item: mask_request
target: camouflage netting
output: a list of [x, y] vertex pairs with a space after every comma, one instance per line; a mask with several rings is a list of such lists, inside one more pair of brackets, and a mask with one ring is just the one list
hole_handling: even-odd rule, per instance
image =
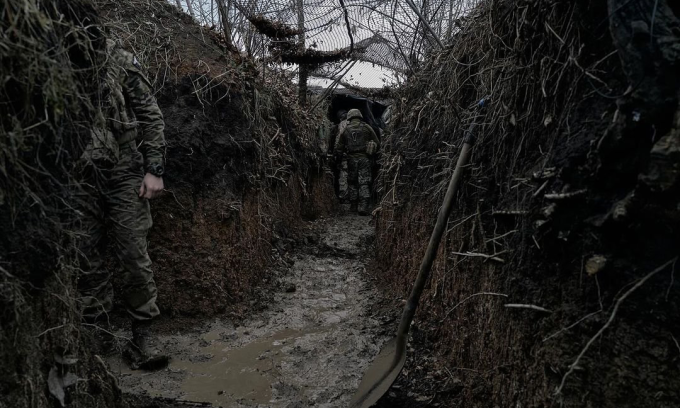
[[[406, 2], [387, 0], [276, 0], [258, 1], [236, 0], [224, 4], [233, 5], [227, 12], [230, 22], [228, 30], [236, 47], [256, 56], [288, 64], [293, 63], [311, 64], [312, 75], [324, 78], [335, 78], [339, 67], [331, 62], [349, 59], [371, 63], [400, 75], [409, 75], [419, 68], [423, 56], [437, 47], [437, 41]], [[463, 1], [433, 0], [423, 2], [417, 1], [417, 6], [438, 38], [448, 40], [458, 31], [466, 15], [478, 1]], [[221, 18], [215, 18], [214, 1], [196, 0], [191, 11], [199, 21], [220, 25]], [[249, 22], [257, 29], [254, 33]]]
[[[466, 406], [634, 406], [675, 406], [680, 399], [679, 383], [680, 289], [673, 275], [680, 245], [680, 191], [678, 167], [680, 160], [680, 115], [678, 107], [680, 61], [677, 5], [670, 1], [610, 1], [609, 10], [604, 2], [542, 0], [534, 1], [486, 1], [472, 13], [446, 49], [433, 55], [397, 96], [390, 130], [385, 138], [378, 192], [382, 198], [378, 212], [378, 274], [400, 297], [408, 294], [468, 126], [478, 122], [477, 140], [421, 308], [418, 337], [434, 343], [444, 362], [432, 375], [445, 383], [461, 381], [462, 387], [448, 395]], [[479, 112], [476, 101], [485, 98], [489, 108]], [[420, 369], [421, 353], [408, 371]], [[404, 388], [418, 386], [406, 377]], [[504, 304], [521, 304], [520, 308], [505, 308]], [[436, 386], [426, 392], [440, 393]]]
[[[306, 62], [303, 57], [312, 57], [316, 53], [322, 52], [328, 55], [338, 55], [344, 59], [351, 58], [373, 63], [402, 72], [406, 72], [406, 64], [396, 50], [398, 39], [391, 30], [388, 21], [390, 12], [416, 20], [413, 13], [404, 9], [392, 10], [391, 2], [379, 1], [370, 2], [353, 0], [343, 2], [318, 0], [304, 1], [271, 1], [259, 2], [235, 1], [236, 10], [242, 13], [252, 22], [270, 22], [266, 26], [276, 25], [287, 28], [287, 35], [283, 37], [279, 35], [272, 37], [262, 24], [255, 24], [259, 32], [271, 38], [273, 47], [281, 46], [276, 42], [291, 41], [290, 52], [279, 52], [278, 55], [284, 63]], [[302, 33], [306, 43], [301, 52], [293, 53], [293, 49], [298, 50], [297, 36]], [[303, 29], [299, 29], [300, 25], [299, 6], [302, 6]], [[395, 40], [389, 42], [387, 38]]]

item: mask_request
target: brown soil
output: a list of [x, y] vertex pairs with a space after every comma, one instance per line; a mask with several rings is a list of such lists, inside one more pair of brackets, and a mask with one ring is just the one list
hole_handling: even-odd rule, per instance
[[[405, 297], [416, 274], [465, 130], [471, 122], [481, 123], [471, 161], [417, 317], [413, 360], [395, 398], [385, 400], [384, 406], [540, 406], [675, 406], [679, 400], [680, 349], [675, 341], [680, 335], [676, 317], [680, 307], [680, 292], [669, 265], [622, 302], [612, 322], [568, 376], [570, 365], [613, 314], [616, 301], [645, 275], [677, 256], [680, 239], [677, 212], [678, 188], [655, 194], [641, 181], [646, 177], [652, 144], [664, 135], [677, 133], [670, 124], [677, 107], [677, 99], [618, 101], [603, 94], [621, 95], [628, 85], [618, 58], [608, 56], [614, 47], [607, 23], [607, 9], [584, 2], [552, 1], [520, 5], [514, 2], [492, 2], [478, 9], [452, 46], [432, 59], [423, 72], [412, 79], [395, 106], [394, 128], [385, 143], [381, 189], [383, 199], [378, 221], [375, 272], [396, 297]], [[490, 107], [475, 119], [472, 107], [479, 98], [490, 98]], [[635, 108], [645, 111], [645, 123], [637, 125], [630, 119]], [[534, 305], [551, 310], [547, 313], [526, 308], [505, 308], [506, 304]], [[603, 268], [594, 267], [598, 254], [607, 260]], [[558, 194], [587, 190], [570, 198]], [[580, 49], [577, 60], [566, 49]], [[536, 34], [548, 27], [548, 35]], [[556, 394], [566, 375], [564, 387]]]
[[[287, 262], [284, 255], [273, 250], [293, 245], [305, 236], [302, 219], [312, 219], [333, 209], [332, 188], [322, 166], [316, 140], [316, 117], [296, 107], [295, 93], [284, 80], [270, 88], [258, 79], [252, 63], [221, 47], [217, 34], [199, 26], [163, 0], [143, 1], [128, 0], [115, 2], [96, 1], [112, 33], [147, 67], [166, 123], [167, 155], [166, 195], [152, 204], [154, 227], [149, 236], [149, 250], [153, 260], [165, 328], [173, 330], [195, 322], [196, 316], [246, 313], [259, 288], [266, 284], [268, 265]], [[2, 19], [3, 32], [29, 35], [44, 32], [46, 39], [27, 38], [39, 57], [56, 51], [54, 65], [34, 70], [38, 57], [20, 64], [30, 70], [30, 80], [25, 68], [9, 67], [7, 72], [18, 77], [15, 85], [31, 86], [17, 95], [35, 95], [37, 113], [49, 112], [55, 123], [35, 122], [31, 115], [16, 114], [25, 119], [20, 125], [35, 133], [36, 148], [26, 144], [17, 149], [22, 162], [36, 167], [29, 172], [16, 173], [36, 181], [7, 194], [4, 176], [0, 199], [2, 207], [3, 241], [0, 274], [0, 301], [2, 305], [0, 405], [46, 407], [57, 403], [46, 387], [50, 370], [67, 370], [56, 361], [65, 357], [78, 359], [69, 370], [83, 380], [66, 389], [66, 403], [81, 406], [126, 407], [105, 366], [92, 355], [100, 349], [101, 330], [81, 324], [75, 298], [78, 267], [69, 226], [74, 216], [68, 202], [73, 158], [79, 157], [77, 139], [90, 121], [87, 102], [97, 81], [69, 64], [82, 63], [81, 48], [88, 49], [83, 27], [72, 27], [72, 21], [97, 23], [97, 10], [76, 1], [32, 4], [37, 9], [12, 3], [25, 26], [17, 30], [6, 28], [12, 21]], [[3, 122], [2, 137], [17, 138], [19, 121]], [[41, 205], [20, 207], [15, 200], [24, 201], [29, 190]], [[17, 213], [8, 210], [22, 208], [25, 224], [13, 223], [20, 230], [8, 229]], [[50, 17], [64, 20], [53, 26], [45, 23]], [[24, 112], [28, 101], [15, 100]], [[122, 321], [122, 307], [117, 308], [118, 320]], [[82, 41], [78, 48], [66, 40]], [[11, 172], [22, 167], [9, 163]], [[59, 85], [48, 95], [49, 86]], [[31, 253], [30, 263], [24, 254]], [[51, 14], [38, 14], [47, 9]]]
[[[150, 78], [158, 88], [157, 98], [166, 121], [167, 161], [165, 180], [167, 193], [152, 206], [154, 225], [149, 237], [149, 251], [153, 261], [164, 325], [169, 328], [184, 326], [186, 318], [205, 317], [217, 314], [243, 315], [259, 287], [268, 283], [267, 266], [273, 261], [272, 248], [281, 240], [292, 240], [305, 234], [300, 229], [303, 218], [312, 219], [333, 209], [333, 191], [324, 185], [329, 182], [320, 164], [314, 123], [319, 120], [303, 110], [291, 108], [296, 104], [290, 84], [278, 83], [276, 87], [266, 87], [258, 79], [252, 63], [219, 46], [212, 32], [195, 24], [191, 19], [162, 0], [147, 3], [127, 2], [114, 6], [109, 1], [101, 7], [113, 27], [144, 21], [135, 37], [125, 37], [122, 29], [117, 31], [127, 47], [138, 52], [150, 65]], [[157, 42], [158, 37], [167, 39], [161, 48], [145, 47], [144, 43]], [[160, 31], [144, 28], [151, 25], [158, 26]], [[167, 53], [168, 59], [158, 58]]]
[[[285, 352], [274, 389], [278, 406], [343, 405], [386, 334], [392, 332], [424, 250], [466, 128], [474, 121], [480, 124], [472, 161], [412, 331], [408, 360], [402, 377], [377, 406], [672, 407], [680, 402], [680, 291], [674, 275], [680, 240], [678, 158], [680, 131], [677, 31], [678, 6], [667, 0], [638, 0], [609, 12], [603, 3], [562, 0], [486, 2], [469, 16], [453, 44], [431, 58], [395, 99], [393, 129], [385, 138], [379, 193], [383, 199], [377, 214], [376, 257], [370, 269], [390, 300], [384, 300], [369, 286], [357, 248], [367, 246], [366, 226], [346, 218], [328, 222], [330, 242], [302, 223], [334, 211], [333, 187], [316, 142], [316, 116], [296, 107], [295, 90], [279, 77], [262, 78], [253, 64], [225, 47], [218, 33], [200, 26], [163, 0], [97, 1], [111, 31], [147, 68], [167, 124], [167, 194], [153, 204], [154, 227], [148, 244], [155, 266], [165, 340], [181, 356], [182, 337], [197, 341], [185, 350], [188, 365], [212, 360], [205, 348], [225, 351], [222, 342], [237, 350], [254, 342], [258, 357], [271, 357], [261, 340]], [[8, 0], [3, 20], [3, 105], [12, 111], [2, 121], [3, 171], [0, 180], [0, 204], [3, 235], [0, 241], [0, 406], [58, 406], [48, 387], [50, 374], [70, 372], [82, 379], [65, 390], [68, 405], [107, 408], [128, 406], [106, 365], [95, 356], [102, 330], [81, 323], [75, 298], [78, 266], [73, 245], [70, 171], [90, 115], [95, 70], [87, 61], [90, 34], [80, 23], [97, 23], [96, 11], [78, 0], [46, 2]], [[135, 396], [128, 400], [138, 407], [183, 407], [203, 404]], [[292, 49], [290, 62], [314, 63], [344, 56]], [[221, 326], [218, 339], [204, 339], [206, 318], [232, 318]], [[188, 376], [188, 368], [165, 372], [159, 391]], [[481, 98], [491, 99], [486, 112], [472, 109]], [[669, 265], [643, 284], [641, 278], [664, 263]], [[239, 401], [248, 407], [268, 402]], [[282, 346], [279, 337], [300, 347]], [[54, 67], [35, 63], [46, 57]], [[310, 392], [299, 384], [315, 384]]]
[[[266, 299], [253, 306], [259, 309], [238, 322], [221, 316], [202, 320], [201, 324], [181, 333], [174, 332], [158, 337], [172, 358], [168, 369], [152, 372], [130, 371], [116, 354], [108, 358], [112, 371], [119, 379], [119, 383], [135, 407], [163, 407], [192, 406], [203, 401], [225, 407], [333, 407], [346, 406], [356, 388], [364, 370], [378, 351], [386, 337], [385, 320], [371, 309], [380, 296], [364, 267], [373, 232], [368, 218], [351, 215], [321, 219], [308, 225], [310, 233], [306, 240], [285, 253], [291, 262], [266, 270], [267, 276], [276, 282]], [[139, 398], [140, 394], [160, 397], [150, 401]]]

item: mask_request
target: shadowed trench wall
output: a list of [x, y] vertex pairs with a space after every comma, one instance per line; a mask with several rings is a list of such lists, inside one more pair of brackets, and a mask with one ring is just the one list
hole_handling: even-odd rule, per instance
[[[478, 140], [416, 319], [421, 335], [435, 345], [445, 367], [464, 384], [453, 399], [466, 406], [674, 406], [678, 400], [680, 360], [678, 313], [680, 289], [673, 275], [680, 245], [678, 170], [678, 61], [677, 11], [670, 2], [636, 2], [634, 7], [617, 2], [547, 1], [488, 1], [464, 19], [461, 30], [444, 50], [431, 56], [423, 71], [411, 78], [396, 100], [392, 126], [385, 139], [378, 190], [382, 200], [378, 210], [375, 272], [397, 296], [407, 297], [429, 238], [466, 129], [473, 122], [478, 123]], [[484, 98], [489, 106], [485, 111], [476, 110], [476, 102]]]
[[2, 122], [0, 164], [0, 407], [44, 407], [60, 405], [98, 407], [126, 407], [126, 402], [97, 352], [93, 339], [99, 329], [81, 322], [77, 301], [78, 268], [73, 221], [78, 218], [71, 201], [79, 182], [73, 170], [88, 139], [99, 96], [100, 43], [103, 39], [99, 26], [133, 53], [147, 70], [166, 122], [167, 168], [165, 196], [151, 203], [155, 223], [148, 240], [160, 295], [159, 304], [165, 317], [244, 313], [251, 295], [266, 280], [267, 269], [273, 260], [272, 244], [279, 238], [292, 239], [300, 222], [330, 212], [334, 206], [332, 185], [322, 166], [316, 135], [316, 118], [297, 108], [295, 90], [286, 80], [272, 75], [263, 79], [252, 62], [222, 47], [218, 34], [200, 26], [163, 0], [107, 2], [82, 0], [64, 2], [9, 1], [3, 6], [2, 21]]

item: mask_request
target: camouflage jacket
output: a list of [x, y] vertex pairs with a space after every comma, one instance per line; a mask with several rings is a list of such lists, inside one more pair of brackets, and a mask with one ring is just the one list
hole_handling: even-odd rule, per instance
[[340, 139], [340, 137], [345, 129], [348, 122], [347, 120], [342, 120], [341, 122], [336, 125], [335, 130], [336, 128], [336, 133], [334, 134], [334, 138], [333, 151], [337, 151], [339, 145]]
[[373, 141], [379, 146], [380, 144], [378, 137], [370, 125], [369, 125], [360, 119], [356, 118], [349, 121], [340, 135], [336, 148], [339, 153], [345, 153], [349, 156], [354, 157], [367, 157], [366, 151], [368, 142]]
[[104, 109], [107, 127], [113, 134], [119, 146], [135, 141], [139, 144], [139, 148], [144, 157], [144, 166], [145, 172], [155, 173], [164, 166], [164, 153], [165, 145], [163, 117], [152, 91], [152, 86], [141, 70], [141, 66], [134, 56], [109, 40], [107, 42], [108, 66], [106, 82], [110, 94], [108, 100], [109, 106]]

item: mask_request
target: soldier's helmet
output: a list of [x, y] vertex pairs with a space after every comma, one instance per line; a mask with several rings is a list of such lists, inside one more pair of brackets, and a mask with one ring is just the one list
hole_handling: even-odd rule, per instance
[[359, 109], [352, 109], [348, 112], [347, 116], [347, 120], [350, 120], [354, 118], [358, 118], [363, 119], [363, 117]]
[[337, 110], [336, 118], [338, 122], [342, 121], [346, 119], [347, 119], [347, 111], [345, 110], [339, 110], [338, 112]]

